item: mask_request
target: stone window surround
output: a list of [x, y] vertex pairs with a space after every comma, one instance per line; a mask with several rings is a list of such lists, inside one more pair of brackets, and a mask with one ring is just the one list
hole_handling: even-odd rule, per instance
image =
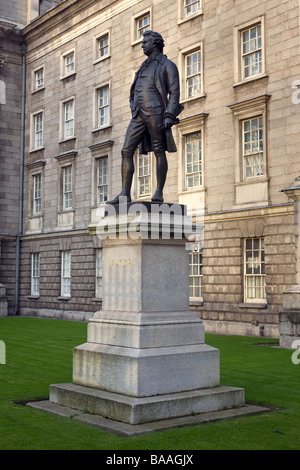
[[[26, 168], [28, 169], [28, 210], [29, 232], [37, 230], [32, 230], [32, 225], [38, 226], [38, 232], [41, 232], [43, 229], [44, 205], [44, 167], [47, 161], [43, 160], [39, 160], [32, 163], [26, 164]], [[38, 174], [41, 174], [41, 213], [34, 215], [33, 212], [33, 190], [34, 192], [33, 183], [33, 177]]]
[[[109, 80], [107, 81], [102, 83], [94, 86], [93, 91], [93, 128], [92, 132], [97, 132], [107, 128], [112, 127], [112, 120], [111, 122], [112, 117], [111, 106], [112, 102], [111, 91], [111, 81]], [[100, 127], [98, 125], [98, 91], [102, 88], [106, 87], [107, 86], [108, 86], [109, 98], [109, 114], [108, 123]]]
[[[61, 54], [61, 75], [60, 79], [63, 80], [66, 78], [67, 78], [76, 74], [76, 56], [75, 49], [74, 47], [66, 51]], [[67, 73], [66, 72], [66, 68], [65, 59], [67, 56], [71, 54], [72, 52], [74, 55], [74, 68], [71, 72]]]
[[[32, 86], [32, 93], [36, 93], [40, 91], [45, 89], [45, 68], [44, 64], [41, 65], [33, 69], [32, 72], [31, 80]], [[43, 70], [43, 85], [39, 87], [36, 86], [36, 73], [41, 70]]]
[[[58, 163], [58, 170], [57, 187], [58, 201], [57, 212], [58, 216], [57, 229], [66, 228], [74, 228], [75, 204], [76, 173], [76, 157], [79, 151], [75, 150], [70, 150], [57, 155], [54, 157]], [[64, 209], [63, 204], [63, 168], [68, 166], [72, 166], [72, 208]]]
[[115, 142], [111, 140], [107, 140], [90, 145], [89, 147], [92, 153], [91, 176], [91, 199], [92, 221], [93, 219], [93, 213], [97, 210], [98, 206], [97, 199], [97, 162], [99, 158], [107, 157], [108, 171], [108, 198], [111, 190], [111, 174], [112, 152], [112, 147]]
[[[137, 149], [134, 156], [134, 165], [136, 169], [133, 176], [132, 193], [132, 198], [134, 201], [138, 201], [149, 200], [151, 199], [152, 194], [143, 196], [139, 196], [139, 182], [138, 167], [139, 149]], [[156, 172], [155, 170], [156, 166], [156, 160], [154, 155], [152, 151], [147, 154], [151, 157], [151, 176], [150, 174], [151, 182], [151, 190], [153, 193], [153, 188], [155, 188], [155, 184]]]
[[[179, 71], [180, 85], [182, 97], [181, 100], [182, 103], [189, 102], [200, 98], [204, 98], [206, 95], [204, 91], [205, 87], [204, 80], [203, 66], [204, 62], [204, 45], [203, 41], [201, 41], [188, 47], [183, 49], [179, 50], [179, 60], [178, 58], [179, 68], [178, 66]], [[200, 72], [201, 76], [201, 93], [195, 96], [187, 97], [186, 90], [186, 56], [198, 50], [200, 50], [201, 54], [201, 68]]]
[[[235, 131], [235, 176], [236, 208], [241, 207], [245, 207], [245, 204], [258, 205], [264, 204], [268, 202], [268, 184], [269, 180], [268, 173], [268, 145], [267, 122], [267, 105], [271, 95], [266, 94], [232, 104], [228, 106], [233, 112]], [[244, 120], [252, 118], [260, 115], [263, 119], [264, 158], [264, 175], [245, 179], [244, 176], [244, 167], [242, 145], [242, 123]], [[253, 185], [260, 185], [259, 189], [263, 195], [261, 200], [256, 201], [252, 200], [247, 201], [244, 196], [240, 196], [247, 186], [250, 188], [252, 184], [251, 193], [253, 195], [255, 190]]]
[[[70, 268], [70, 274], [71, 284], [72, 282], [72, 249], [71, 251], [72, 240], [68, 237], [61, 237], [59, 240], [60, 262], [60, 275], [61, 285], [60, 289], [62, 286], [62, 274], [61, 270], [62, 266], [62, 257], [63, 257], [62, 253], [65, 252], [70, 252], [70, 257], [71, 261]], [[67, 296], [59, 295], [57, 299], [60, 300], [69, 301], [72, 297], [72, 283], [71, 286], [70, 296]]]
[[[34, 240], [29, 243], [29, 247], [30, 265], [30, 277], [32, 274], [32, 255], [35, 254], [39, 254], [39, 265], [41, 268], [41, 256], [40, 241], [38, 240]], [[32, 299], [32, 300], [41, 298], [40, 297], [40, 292], [39, 290], [39, 294], [31, 294], [31, 293], [27, 296], [28, 299]], [[30, 292], [31, 292], [31, 283], [30, 285]]]
[[[94, 59], [93, 63], [96, 64], [111, 57], [111, 49], [110, 45], [111, 37], [111, 29], [109, 28], [94, 37]], [[99, 53], [99, 41], [106, 36], [108, 37], [108, 54], [105, 54], [107, 55], [101, 57]]]
[[[243, 270], [244, 274], [244, 242], [247, 238], [265, 238], [265, 231], [266, 223], [264, 218], [258, 218], [254, 219], [239, 221], [239, 227], [241, 235], [241, 250], [243, 250], [242, 256]], [[256, 308], [257, 309], [264, 309], [268, 307], [267, 299], [263, 302], [255, 301], [247, 302], [243, 301], [242, 303], [238, 304], [238, 307], [242, 309]], [[245, 289], [244, 282], [244, 275], [243, 276], [243, 294]]]
[[[202, 113], [191, 116], [181, 119], [177, 126], [178, 134], [178, 153], [179, 157], [178, 168], [178, 195], [189, 195], [192, 193], [199, 193], [205, 191], [205, 122], [208, 116], [208, 113]], [[185, 138], [190, 134], [192, 134], [201, 130], [202, 145], [203, 181], [202, 187], [197, 188], [190, 190], [185, 190]]]
[[[234, 27], [234, 49], [233, 53], [234, 61], [234, 87], [263, 78], [268, 77], [268, 75], [266, 72], [266, 63], [265, 40], [265, 16], [263, 15], [252, 20], [244, 23], [240, 25]], [[243, 72], [241, 42], [241, 36], [243, 31], [259, 24], [261, 25], [261, 37], [262, 45], [261, 43], [262, 59], [262, 71], [260, 74], [247, 78], [243, 78]]]
[[[60, 138], [59, 143], [60, 143], [74, 139], [76, 139], [76, 135], [75, 134], [76, 128], [75, 126], [76, 122], [75, 118], [76, 106], [76, 99], [75, 95], [72, 95], [67, 98], [60, 100], [59, 109], [60, 109], [59, 114], [59, 134]], [[65, 111], [65, 104], [69, 102], [73, 100], [73, 135], [68, 137], [65, 137], [65, 119], [64, 115]]]
[[131, 45], [133, 46], [142, 42], [142, 37], [138, 38], [137, 35], [137, 23], [138, 19], [139, 19], [147, 14], [149, 14], [150, 18], [150, 22], [149, 29], [152, 30], [153, 24], [153, 19], [152, 21], [153, 16], [152, 11], [152, 6], [150, 6], [150, 7], [143, 10], [131, 17]]
[[29, 152], [33, 152], [44, 149], [44, 147], [43, 142], [41, 146], [37, 147], [35, 147], [35, 117], [40, 114], [42, 114], [42, 139], [44, 143], [44, 108], [41, 108], [32, 112], [30, 115], [30, 141], [29, 148], [30, 148]]
[[[262, 250], [264, 253], [264, 248], [261, 247], [261, 240], [265, 241], [264, 240], [264, 237], [248, 237], [243, 239], [243, 282], [244, 300], [244, 304], [249, 304], [253, 305], [253, 303], [258, 304], [262, 304], [266, 303], [266, 298], [261, 297], [257, 298], [248, 298], [247, 291], [247, 277], [253, 278], [255, 276], [252, 274], [247, 276], [246, 269], [246, 244], [247, 240], [260, 240], [259, 245], [259, 249], [255, 250], [254, 249], [252, 245], [252, 252], [257, 251], [261, 254]], [[263, 281], [263, 285], [265, 286], [265, 281], [266, 277], [264, 273], [262, 275], [260, 272], [259, 277], [264, 280]], [[262, 261], [260, 257], [259, 264], [260, 269], [261, 269]]]

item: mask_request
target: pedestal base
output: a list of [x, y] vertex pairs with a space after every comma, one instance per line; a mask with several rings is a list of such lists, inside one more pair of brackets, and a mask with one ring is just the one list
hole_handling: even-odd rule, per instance
[[207, 412], [238, 408], [244, 405], [244, 389], [231, 387], [221, 386], [209, 389], [205, 389], [148, 397], [136, 398], [114, 393], [107, 392], [73, 384], [59, 384], [50, 386], [50, 401], [55, 404], [66, 406], [78, 410], [85, 410], [85, 412], [130, 424], [138, 424], [151, 422], [178, 417], [188, 416]]
[[219, 350], [204, 343], [204, 324], [193, 312], [158, 312], [152, 313], [99, 311], [89, 321], [87, 342], [75, 348], [73, 358], [73, 384], [50, 385], [50, 403], [82, 411], [120, 422], [133, 425], [210, 412], [242, 407], [245, 403], [244, 389], [220, 386]]

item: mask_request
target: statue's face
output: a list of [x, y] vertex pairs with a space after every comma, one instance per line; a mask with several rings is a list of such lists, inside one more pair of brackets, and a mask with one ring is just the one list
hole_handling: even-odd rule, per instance
[[153, 39], [151, 37], [147, 37], [147, 36], [143, 38], [142, 43], [142, 48], [145, 55], [149, 56], [153, 51], [155, 47], [154, 47], [153, 43]]

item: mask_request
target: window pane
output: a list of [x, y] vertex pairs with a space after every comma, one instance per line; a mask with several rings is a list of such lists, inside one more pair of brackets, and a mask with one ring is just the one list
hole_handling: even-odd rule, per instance
[[141, 38], [146, 30], [149, 30], [150, 26], [150, 15], [148, 12], [146, 15], [142, 17], [137, 20], [137, 39]]
[[33, 176], [33, 214], [35, 215], [41, 213], [41, 174], [38, 174]]
[[62, 252], [61, 265], [61, 295], [64, 296], [71, 296], [71, 252], [69, 251], [64, 251]]
[[191, 134], [186, 137], [186, 169], [185, 167], [187, 189], [202, 186], [202, 162], [201, 139], [201, 131]]
[[242, 50], [243, 66], [244, 78], [248, 78], [262, 73], [262, 56], [261, 29], [261, 25], [257, 25], [242, 32]]
[[138, 197], [150, 195], [151, 191], [151, 161], [152, 154], [148, 155], [145, 155], [139, 154], [138, 159]]
[[43, 115], [44, 114], [40, 113], [34, 116], [34, 142], [35, 148], [41, 147], [43, 143]]
[[63, 169], [63, 208], [64, 210], [72, 208], [72, 167], [71, 165], [64, 168]]
[[244, 255], [245, 263], [245, 280], [244, 284], [245, 288], [245, 301], [261, 301], [266, 299], [265, 284], [265, 274], [264, 251], [264, 238], [250, 238], [245, 240], [245, 251]]
[[65, 138], [72, 137], [74, 134], [74, 101], [72, 100], [64, 104], [64, 136]]
[[64, 71], [66, 75], [71, 73], [73, 72], [75, 68], [74, 57], [74, 52], [72, 52], [68, 54], [64, 57], [64, 67], [65, 67]]
[[264, 147], [263, 142], [263, 122], [262, 117], [258, 117], [243, 122], [243, 145], [244, 167], [244, 174], [245, 178], [251, 178], [264, 175], [264, 156], [263, 151]]
[[185, 0], [185, 15], [188, 16], [198, 11], [200, 11], [201, 7], [201, 3], [200, 0]]
[[98, 188], [97, 195], [98, 193], [97, 200], [98, 204], [105, 203], [108, 199], [108, 167], [107, 165], [108, 159], [107, 157], [103, 157], [98, 160], [97, 165], [97, 176]]
[[106, 86], [101, 88], [98, 91], [98, 127], [104, 126], [109, 124], [109, 88], [110, 87]]
[[189, 253], [189, 296], [192, 298], [202, 298], [202, 252], [199, 248], [199, 251], [194, 251]]
[[196, 96], [201, 93], [201, 51], [199, 50], [193, 53], [186, 56], [186, 91], [187, 97], [191, 97]]
[[106, 36], [104, 36], [98, 40], [99, 52], [100, 57], [105, 57], [107, 54], [108, 56], [109, 49], [108, 44], [109, 38], [107, 34]]
[[39, 287], [40, 267], [40, 254], [38, 253], [33, 253], [32, 256], [31, 277], [31, 295], [39, 295]]

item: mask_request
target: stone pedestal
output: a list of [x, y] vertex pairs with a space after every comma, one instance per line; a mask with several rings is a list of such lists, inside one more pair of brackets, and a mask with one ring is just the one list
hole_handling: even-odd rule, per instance
[[283, 294], [283, 310], [279, 315], [279, 322], [280, 344], [281, 347], [291, 349], [296, 349], [300, 341], [300, 175], [291, 186], [282, 190], [294, 204], [294, 222], [295, 244], [296, 285], [295, 285], [288, 289]]
[[244, 405], [244, 389], [220, 386], [220, 364], [219, 351], [205, 343], [203, 322], [195, 314], [189, 311], [188, 270], [188, 251], [186, 247], [185, 216], [182, 212], [166, 219], [162, 216], [149, 221], [149, 204], [138, 212], [138, 219], [124, 217], [119, 214], [103, 219], [107, 226], [103, 229], [103, 220], [97, 230], [103, 238], [103, 310], [96, 313], [90, 320], [88, 326], [87, 342], [74, 349], [73, 374], [73, 383], [50, 386], [50, 402], [82, 410], [125, 423], [138, 424], [199, 413], [240, 407]]

